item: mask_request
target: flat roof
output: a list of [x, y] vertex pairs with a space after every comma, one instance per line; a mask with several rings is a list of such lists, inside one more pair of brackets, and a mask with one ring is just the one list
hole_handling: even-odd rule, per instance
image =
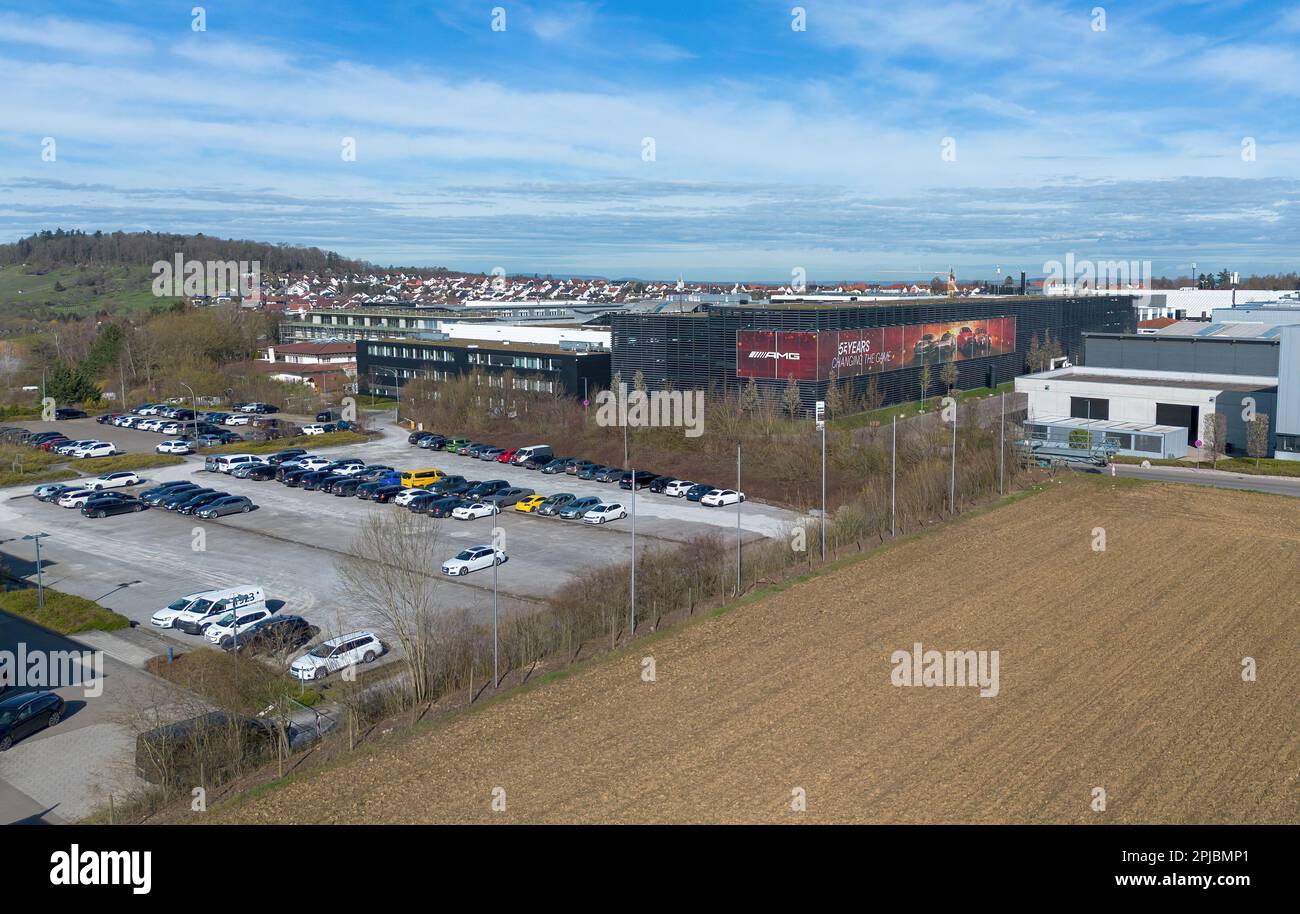
[[565, 348], [552, 344], [525, 342], [509, 342], [494, 340], [456, 339], [425, 339], [405, 337], [399, 338], [384, 338], [358, 341], [358, 349], [364, 344], [379, 344], [386, 343], [394, 345], [457, 349], [474, 349], [501, 352], [534, 353], [573, 356], [600, 355], [610, 355], [610, 349], [594, 348], [586, 350]]
[[1225, 390], [1245, 392], [1270, 390], [1277, 386], [1258, 382], [1243, 382], [1212, 380], [1197, 380], [1189, 378], [1169, 377], [1146, 375], [1129, 375], [1091, 374], [1082, 372], [1050, 376], [1053, 381], [1076, 381], [1086, 383], [1118, 384], [1132, 386], [1150, 386], [1204, 390]]
[[1104, 420], [1058, 416], [1026, 418], [1025, 424], [1050, 425], [1061, 427], [1084, 428], [1112, 431], [1153, 434], [1167, 434], [1173, 432], [1187, 432], [1186, 428], [1179, 426], [1158, 425], [1116, 420]]

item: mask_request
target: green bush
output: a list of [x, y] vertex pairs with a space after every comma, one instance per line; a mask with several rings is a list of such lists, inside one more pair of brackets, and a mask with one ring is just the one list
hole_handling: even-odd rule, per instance
[[44, 607], [38, 607], [38, 591], [34, 588], [0, 593], [0, 610], [36, 623], [50, 630], [64, 634], [72, 634], [93, 630], [110, 631], [129, 627], [129, 619], [90, 600], [48, 588], [44, 590]]

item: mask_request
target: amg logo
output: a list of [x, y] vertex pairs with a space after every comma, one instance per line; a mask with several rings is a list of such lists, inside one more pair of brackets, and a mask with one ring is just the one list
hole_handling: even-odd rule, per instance
[[749, 353], [749, 359], [765, 359], [798, 361], [801, 355], [797, 352], [755, 351]]

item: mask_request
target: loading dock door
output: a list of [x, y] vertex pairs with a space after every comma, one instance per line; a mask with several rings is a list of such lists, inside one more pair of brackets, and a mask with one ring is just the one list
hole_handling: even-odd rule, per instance
[[1156, 425], [1165, 425], [1188, 428], [1188, 445], [1193, 446], [1201, 437], [1199, 425], [1199, 407], [1192, 405], [1183, 405], [1156, 403]]

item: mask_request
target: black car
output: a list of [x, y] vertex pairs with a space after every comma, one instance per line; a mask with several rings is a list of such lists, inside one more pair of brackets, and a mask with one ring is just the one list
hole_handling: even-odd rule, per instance
[[685, 497], [690, 501], [698, 502], [703, 496], [718, 487], [706, 484], [698, 484], [688, 489]]
[[161, 505], [167, 498], [185, 491], [197, 491], [200, 487], [195, 483], [187, 481], [175, 481], [154, 486], [139, 493], [139, 498], [146, 504], [153, 506]]
[[65, 420], [87, 418], [87, 413], [78, 409], [64, 407], [66, 408], [57, 408], [54, 413], [55, 420]]
[[55, 693], [46, 691], [20, 693], [0, 698], [0, 751], [6, 751], [18, 741], [43, 729], [56, 726], [61, 720], [65, 706], [64, 700]]
[[300, 467], [287, 469], [282, 467], [277, 472], [281, 482], [288, 487], [298, 487], [304, 477], [315, 471]]
[[672, 475], [662, 475], [656, 477], [650, 481], [649, 486], [650, 491], [662, 495], [668, 484], [678, 478]]
[[542, 473], [549, 475], [564, 473], [570, 465], [576, 462], [576, 458], [566, 457], [555, 458], [547, 462], [540, 468]]
[[457, 507], [466, 503], [462, 498], [454, 496], [444, 496], [429, 502], [422, 513], [427, 513], [430, 517], [441, 518], [451, 517], [451, 512]]
[[394, 497], [406, 488], [400, 484], [385, 484], [375, 489], [370, 495], [370, 500], [379, 503], [389, 503]]
[[[658, 478], [658, 474], [648, 471], [635, 471], [635, 486], [638, 490], [650, 485], [652, 481]], [[633, 473], [629, 471], [622, 474], [619, 481], [620, 488], [630, 490], [633, 488]]]
[[441, 450], [445, 444], [446, 440], [442, 435], [431, 435], [424, 436], [418, 440], [417, 445], [420, 449]]
[[576, 475], [579, 479], [588, 480], [594, 480], [598, 474], [608, 468], [603, 465], [592, 463], [580, 463]]
[[466, 481], [464, 477], [459, 475], [447, 475], [428, 487], [429, 491], [436, 494], [446, 494], [450, 492], [458, 486], [464, 485]]
[[274, 479], [276, 474], [276, 467], [270, 464], [259, 464], [250, 469], [244, 478], [259, 481], [266, 481]]
[[290, 448], [273, 453], [266, 458], [268, 463], [277, 467], [285, 461], [304, 456], [308, 453], [304, 448]]
[[330, 487], [330, 494], [340, 498], [346, 498], [357, 494], [357, 489], [361, 484], [361, 480], [354, 476], [345, 476]]
[[138, 512], [147, 509], [148, 505], [133, 496], [121, 494], [106, 494], [91, 498], [81, 507], [80, 512], [83, 516], [101, 518], [113, 515]]
[[317, 485], [316, 490], [326, 494], [332, 494], [334, 487], [340, 483], [349, 480], [350, 476], [336, 473], [328, 476]]
[[187, 501], [180, 505], [175, 509], [177, 513], [185, 515], [193, 515], [201, 508], [218, 501], [226, 498], [231, 494], [226, 492], [216, 491], [197, 496]]
[[407, 504], [408, 509], [413, 513], [422, 514], [427, 512], [430, 503], [444, 497], [432, 492], [426, 492], [413, 496]]
[[318, 423], [338, 422], [342, 417], [341, 411], [335, 409], [326, 409], [316, 414], [315, 420]]
[[281, 653], [297, 649], [311, 640], [317, 630], [302, 617], [294, 615], [273, 615], [259, 622], [235, 638], [224, 638], [220, 646], [225, 650], [253, 654], [268, 654]]
[[[414, 445], [418, 443], [419, 439], [432, 433], [421, 431], [414, 431], [408, 437], [408, 444]], [[320, 420], [318, 416], [318, 421], [330, 421], [328, 420]]]
[[216, 492], [213, 488], [197, 488], [195, 489], [184, 489], [166, 496], [159, 504], [167, 510], [174, 511], [191, 499]]
[[481, 499], [491, 495], [499, 491], [510, 487], [510, 483], [502, 479], [484, 481], [462, 493], [466, 499]]

